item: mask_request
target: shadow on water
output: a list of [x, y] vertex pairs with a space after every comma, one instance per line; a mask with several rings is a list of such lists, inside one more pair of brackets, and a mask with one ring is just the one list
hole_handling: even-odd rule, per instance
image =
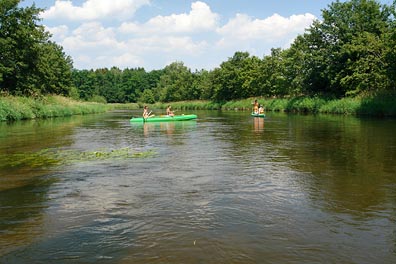
[[57, 180], [55, 178], [37, 177], [32, 178], [22, 186], [8, 189], [0, 191], [0, 244], [0, 255], [11, 251], [19, 246], [29, 243], [37, 237], [39, 237], [43, 232], [42, 228], [45, 208], [46, 210], [47, 194], [50, 186]]

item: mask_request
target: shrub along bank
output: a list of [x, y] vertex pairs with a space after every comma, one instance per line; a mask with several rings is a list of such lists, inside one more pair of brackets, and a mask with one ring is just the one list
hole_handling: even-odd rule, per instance
[[8, 121], [29, 119], [42, 118], [49, 118], [76, 115], [81, 115], [105, 112], [113, 107], [110, 105], [101, 103], [76, 101], [66, 97], [53, 95], [54, 96], [45, 96], [36, 98], [26, 97], [8, 96], [0, 97], [0, 121]]

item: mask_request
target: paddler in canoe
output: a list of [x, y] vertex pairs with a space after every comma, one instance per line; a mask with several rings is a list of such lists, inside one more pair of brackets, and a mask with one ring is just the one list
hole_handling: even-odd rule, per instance
[[262, 105], [261, 104], [259, 105], [258, 114], [264, 114], [264, 109]]
[[253, 104], [252, 102], [253, 106], [253, 112], [254, 114], [258, 114], [259, 112], [259, 105], [257, 100], [256, 98]]
[[150, 114], [153, 112], [150, 111], [149, 113], [149, 109], [147, 105], [145, 105], [143, 111], [143, 118], [146, 119], [154, 116], [154, 114]]
[[174, 115], [174, 113], [171, 108], [171, 104], [170, 106], [169, 104], [166, 110], [166, 115], [169, 116], [173, 117]]

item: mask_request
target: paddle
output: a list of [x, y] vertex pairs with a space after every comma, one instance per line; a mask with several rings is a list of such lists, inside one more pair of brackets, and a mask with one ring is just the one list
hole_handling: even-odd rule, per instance
[[152, 111], [150, 111], [147, 118], [143, 118], [143, 120], [145, 123], [147, 119], [151, 117], [154, 117], [156, 115], [152, 114], [151, 116]]

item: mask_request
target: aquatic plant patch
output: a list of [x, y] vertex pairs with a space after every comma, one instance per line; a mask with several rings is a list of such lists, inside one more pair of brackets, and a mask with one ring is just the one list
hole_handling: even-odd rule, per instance
[[0, 167], [10, 167], [27, 166], [35, 168], [56, 165], [62, 165], [79, 162], [85, 162], [103, 160], [119, 160], [135, 158], [146, 158], [154, 156], [157, 153], [153, 150], [139, 152], [132, 150], [129, 146], [124, 148], [114, 149], [111, 150], [105, 149], [90, 151], [68, 150], [52, 148], [43, 149], [37, 152], [29, 153], [20, 153], [10, 154], [0, 157], [1, 163]]

